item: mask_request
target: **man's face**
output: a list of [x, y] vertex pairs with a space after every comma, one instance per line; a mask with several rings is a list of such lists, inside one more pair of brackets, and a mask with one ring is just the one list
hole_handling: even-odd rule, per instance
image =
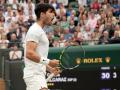
[[45, 16], [44, 21], [46, 25], [51, 25], [55, 16], [55, 13], [51, 11], [53, 10], [49, 9], [46, 13]]

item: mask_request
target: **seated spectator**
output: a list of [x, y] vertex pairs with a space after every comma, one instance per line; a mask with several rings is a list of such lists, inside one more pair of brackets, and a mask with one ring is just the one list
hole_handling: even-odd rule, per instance
[[11, 40], [9, 41], [8, 48], [12, 48], [14, 45], [15, 43], [19, 48], [20, 46], [20, 41], [21, 40], [17, 39], [17, 37], [15, 33], [12, 33], [11, 36]]
[[61, 17], [65, 16], [66, 14], [66, 9], [64, 5], [62, 4], [64, 3], [60, 3], [59, 6], [59, 7], [56, 11], [57, 15]]
[[93, 9], [97, 11], [100, 9], [101, 5], [98, 1], [99, 0], [94, 0], [91, 4], [91, 9]]
[[119, 1], [115, 1], [113, 0], [113, 6], [112, 4], [113, 10], [113, 15], [117, 17], [119, 17], [120, 13], [120, 1], [118, 0]]
[[57, 9], [59, 5], [58, 4], [57, 0], [49, 0], [49, 3], [56, 9]]
[[22, 51], [18, 49], [17, 45], [15, 43], [13, 47], [12, 48], [12, 49], [9, 53], [9, 59], [12, 60], [22, 59]]
[[70, 21], [69, 29], [70, 33], [74, 33], [75, 31], [75, 24], [73, 20]]
[[29, 27], [28, 26], [27, 24], [23, 24], [21, 27], [21, 43], [23, 43], [25, 39], [25, 37]]
[[8, 48], [8, 45], [9, 41], [7, 39], [6, 35], [4, 33], [1, 37], [0, 44], [0, 49], [4, 49]]
[[68, 29], [69, 27], [69, 22], [67, 21], [67, 17], [65, 16], [63, 16], [61, 20], [60, 25], [63, 29]]
[[59, 45], [60, 47], [64, 47], [65, 45], [66, 40], [65, 39], [65, 35], [63, 34], [61, 34], [59, 40]]
[[114, 36], [110, 39], [109, 43], [110, 42], [111, 44], [120, 43], [120, 39], [119, 34], [116, 30], [114, 33]]
[[116, 33], [117, 31], [119, 38], [120, 36], [120, 25], [116, 25], [114, 29], [115, 31]]
[[94, 31], [97, 24], [97, 22], [98, 18], [95, 17], [95, 13], [91, 11], [88, 16], [89, 17], [87, 22], [86, 25], [86, 26], [91, 28], [89, 29], [93, 32]]
[[104, 31], [102, 35], [99, 39], [98, 45], [99, 44], [109, 44], [109, 35], [108, 31]]

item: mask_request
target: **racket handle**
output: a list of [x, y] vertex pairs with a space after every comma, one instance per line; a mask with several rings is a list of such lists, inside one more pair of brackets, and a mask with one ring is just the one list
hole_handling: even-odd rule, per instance
[[55, 73], [51, 73], [46, 80], [47, 82], [56, 75], [53, 74]]

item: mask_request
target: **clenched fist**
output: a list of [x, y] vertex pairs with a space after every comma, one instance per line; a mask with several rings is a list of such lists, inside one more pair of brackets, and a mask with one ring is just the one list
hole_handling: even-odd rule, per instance
[[61, 73], [60, 67], [55, 67], [51, 69], [51, 73], [54, 73], [55, 76]]

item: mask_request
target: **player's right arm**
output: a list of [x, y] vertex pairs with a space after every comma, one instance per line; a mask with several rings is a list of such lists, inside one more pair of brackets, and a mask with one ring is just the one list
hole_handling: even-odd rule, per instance
[[[26, 44], [26, 58], [27, 58], [37, 63], [40, 63], [41, 57], [35, 52], [37, 47], [37, 43], [33, 41], [28, 41]], [[52, 67], [55, 67], [59, 65], [59, 60], [53, 59], [55, 60], [50, 60], [48, 64]]]
[[27, 41], [26, 46], [26, 58], [27, 58], [37, 63], [41, 62], [40, 61], [40, 56], [35, 52], [37, 47], [37, 43], [33, 41]]

